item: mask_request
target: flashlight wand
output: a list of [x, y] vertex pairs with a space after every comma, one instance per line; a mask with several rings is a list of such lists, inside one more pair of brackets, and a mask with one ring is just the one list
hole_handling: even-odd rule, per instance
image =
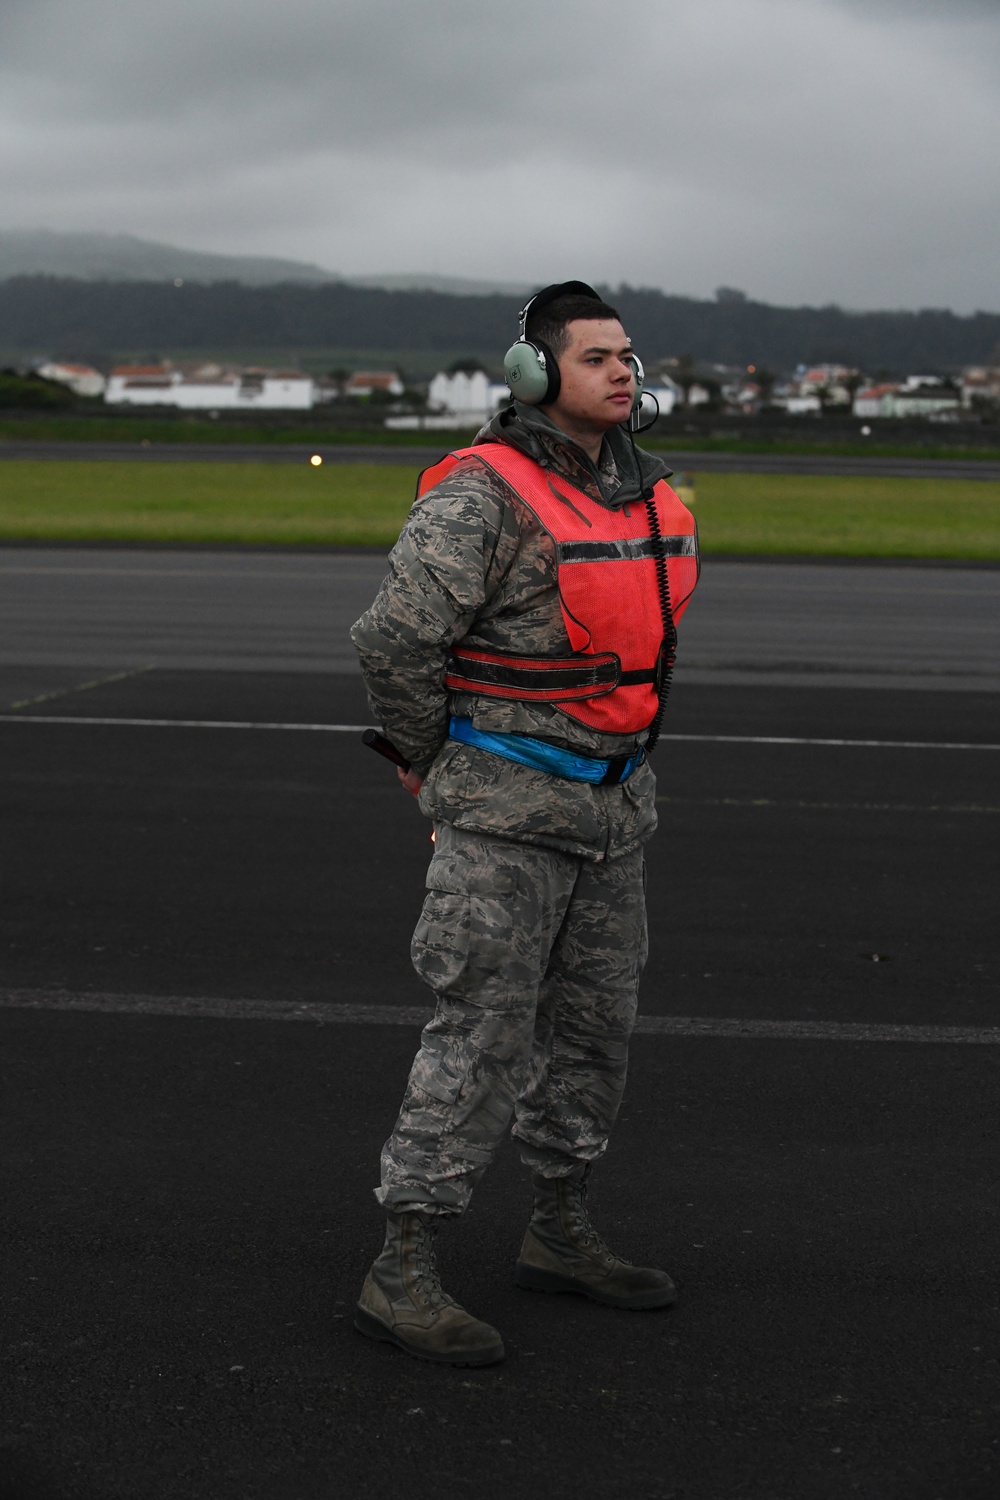
[[409, 772], [411, 764], [393, 744], [384, 736], [376, 730], [368, 729], [362, 734], [362, 740], [364, 744], [395, 764], [405, 772]]

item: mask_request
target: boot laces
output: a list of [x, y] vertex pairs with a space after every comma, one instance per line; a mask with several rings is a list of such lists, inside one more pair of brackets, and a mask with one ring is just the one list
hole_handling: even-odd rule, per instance
[[454, 1301], [443, 1291], [435, 1258], [435, 1245], [436, 1225], [421, 1222], [418, 1227], [413, 1253], [414, 1291], [421, 1297], [432, 1312], [438, 1311]]
[[569, 1180], [567, 1184], [567, 1194], [570, 1220], [574, 1235], [580, 1247], [593, 1251], [595, 1255], [609, 1263], [619, 1260], [603, 1240], [590, 1221], [586, 1203], [586, 1183]]

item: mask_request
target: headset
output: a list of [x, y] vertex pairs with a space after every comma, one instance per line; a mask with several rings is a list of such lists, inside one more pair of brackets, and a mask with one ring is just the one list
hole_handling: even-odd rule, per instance
[[[558, 398], [561, 382], [558, 363], [551, 349], [541, 340], [529, 341], [526, 336], [526, 326], [529, 316], [561, 297], [574, 295], [603, 300], [591, 286], [580, 281], [570, 281], [548, 286], [534, 295], [519, 312], [519, 337], [504, 356], [504, 374], [507, 385], [515, 399], [527, 405], [550, 404]], [[641, 361], [633, 353], [636, 386], [629, 422], [638, 416], [642, 400], [644, 373]]]

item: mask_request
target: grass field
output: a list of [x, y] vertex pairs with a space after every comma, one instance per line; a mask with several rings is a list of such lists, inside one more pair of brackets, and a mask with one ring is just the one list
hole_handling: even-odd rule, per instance
[[[318, 467], [268, 464], [28, 461], [13, 460], [0, 463], [0, 540], [155, 542], [387, 546], [395, 539], [412, 500], [418, 469], [402, 465], [328, 464]], [[1000, 560], [1000, 482], [777, 476], [704, 473], [698, 476], [693, 504], [705, 553], [724, 553]]]

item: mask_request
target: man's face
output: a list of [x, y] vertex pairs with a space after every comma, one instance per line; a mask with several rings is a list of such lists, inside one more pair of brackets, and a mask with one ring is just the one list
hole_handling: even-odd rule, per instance
[[627, 420], [632, 404], [635, 388], [635, 368], [631, 353], [631, 343], [618, 319], [590, 320], [579, 319], [566, 324], [569, 343], [557, 356], [561, 380], [559, 397], [548, 409], [555, 420], [568, 426], [603, 432]]

